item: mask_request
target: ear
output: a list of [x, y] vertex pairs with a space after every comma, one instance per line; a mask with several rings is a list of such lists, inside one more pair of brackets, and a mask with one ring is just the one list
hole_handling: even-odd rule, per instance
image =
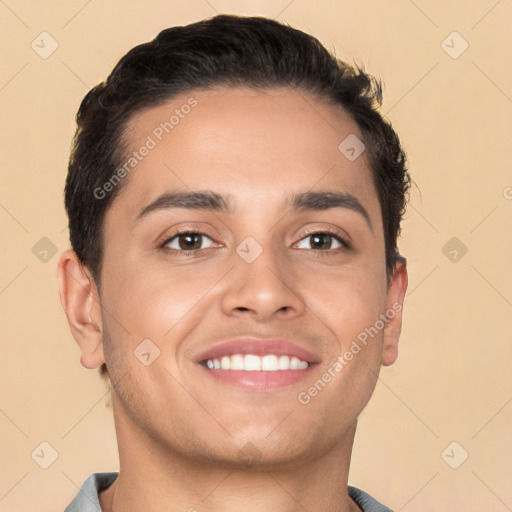
[[406, 265], [406, 259], [398, 255], [390, 282], [388, 286], [386, 318], [388, 318], [384, 330], [381, 361], [384, 366], [388, 366], [394, 363], [398, 356], [398, 343], [401, 331], [403, 303], [408, 283], [408, 277]]
[[104, 362], [100, 297], [94, 280], [88, 269], [82, 265], [74, 251], [68, 249], [59, 257], [58, 268], [59, 292], [61, 304], [65, 312], [72, 334], [79, 346], [81, 353], [81, 364], [88, 369], [98, 368]]

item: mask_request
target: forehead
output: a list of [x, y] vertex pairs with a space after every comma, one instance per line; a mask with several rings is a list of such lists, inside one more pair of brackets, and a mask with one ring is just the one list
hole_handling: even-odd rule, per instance
[[178, 190], [185, 191], [203, 189], [215, 190], [221, 194], [239, 197], [239, 206], [278, 203], [285, 193], [298, 193], [317, 188], [335, 188], [354, 195], [366, 203], [367, 209], [378, 215], [378, 206], [366, 152], [354, 160], [349, 159], [339, 146], [344, 140], [357, 141], [363, 139], [357, 124], [343, 109], [323, 102], [309, 94], [286, 88], [265, 90], [216, 88], [182, 94], [163, 104], [140, 112], [131, 119], [125, 131], [125, 139], [128, 150], [124, 164], [130, 160], [134, 167], [126, 166], [126, 182], [111, 208], [123, 211], [123, 215], [135, 216], [142, 207], [163, 192]]

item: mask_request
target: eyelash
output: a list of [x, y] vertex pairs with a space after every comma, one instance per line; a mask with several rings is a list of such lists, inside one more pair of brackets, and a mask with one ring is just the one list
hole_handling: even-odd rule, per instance
[[[176, 232], [165, 240], [160, 246], [161, 249], [176, 253], [181, 253], [187, 256], [194, 256], [207, 249], [178, 250], [165, 247], [173, 240], [181, 235], [193, 234], [205, 236], [211, 239], [211, 237], [205, 232], [195, 229], [184, 229]], [[343, 246], [341, 247], [333, 249], [321, 250], [310, 249], [317, 253], [328, 253], [326, 255], [332, 254], [333, 252], [344, 251], [350, 251], [352, 248], [348, 241], [337, 233], [329, 230], [318, 230], [305, 234], [299, 241], [314, 235], [330, 235]]]

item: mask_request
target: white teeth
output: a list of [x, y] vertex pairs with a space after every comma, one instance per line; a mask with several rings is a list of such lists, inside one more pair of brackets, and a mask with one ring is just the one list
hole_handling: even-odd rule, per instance
[[290, 361], [290, 369], [304, 369], [308, 367], [309, 366], [307, 362], [301, 360], [296, 357], [292, 357]]
[[279, 356], [272, 354], [266, 355], [261, 357], [256, 355], [249, 354], [245, 355], [239, 354], [235, 354], [230, 356], [224, 356], [219, 359], [216, 358], [207, 360], [206, 364], [209, 369], [236, 370], [253, 371], [266, 371], [289, 370], [303, 370], [309, 368], [309, 363], [294, 356], [281, 355]]
[[253, 355], [246, 355], [244, 359], [244, 370], [247, 371], [260, 371], [261, 369], [261, 359], [259, 356]]
[[263, 371], [275, 371], [279, 369], [278, 360], [277, 356], [273, 355], [267, 355], [262, 358], [261, 363], [261, 367]]
[[289, 357], [285, 355], [280, 355], [278, 363], [280, 371], [281, 370], [289, 370], [290, 368], [290, 359]]
[[244, 356], [240, 355], [241, 354], [237, 354], [232, 356], [231, 357], [231, 363], [230, 368], [233, 370], [244, 370]]

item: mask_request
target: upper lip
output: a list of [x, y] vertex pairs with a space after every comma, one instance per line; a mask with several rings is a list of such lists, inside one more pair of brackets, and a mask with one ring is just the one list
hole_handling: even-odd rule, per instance
[[197, 364], [211, 359], [220, 358], [223, 356], [230, 356], [236, 354], [251, 354], [261, 356], [272, 354], [294, 356], [304, 361], [311, 363], [315, 363], [319, 362], [318, 358], [310, 351], [295, 344], [287, 340], [279, 338], [262, 338], [250, 336], [246, 336], [226, 341], [214, 346], [201, 353], [196, 359]]

